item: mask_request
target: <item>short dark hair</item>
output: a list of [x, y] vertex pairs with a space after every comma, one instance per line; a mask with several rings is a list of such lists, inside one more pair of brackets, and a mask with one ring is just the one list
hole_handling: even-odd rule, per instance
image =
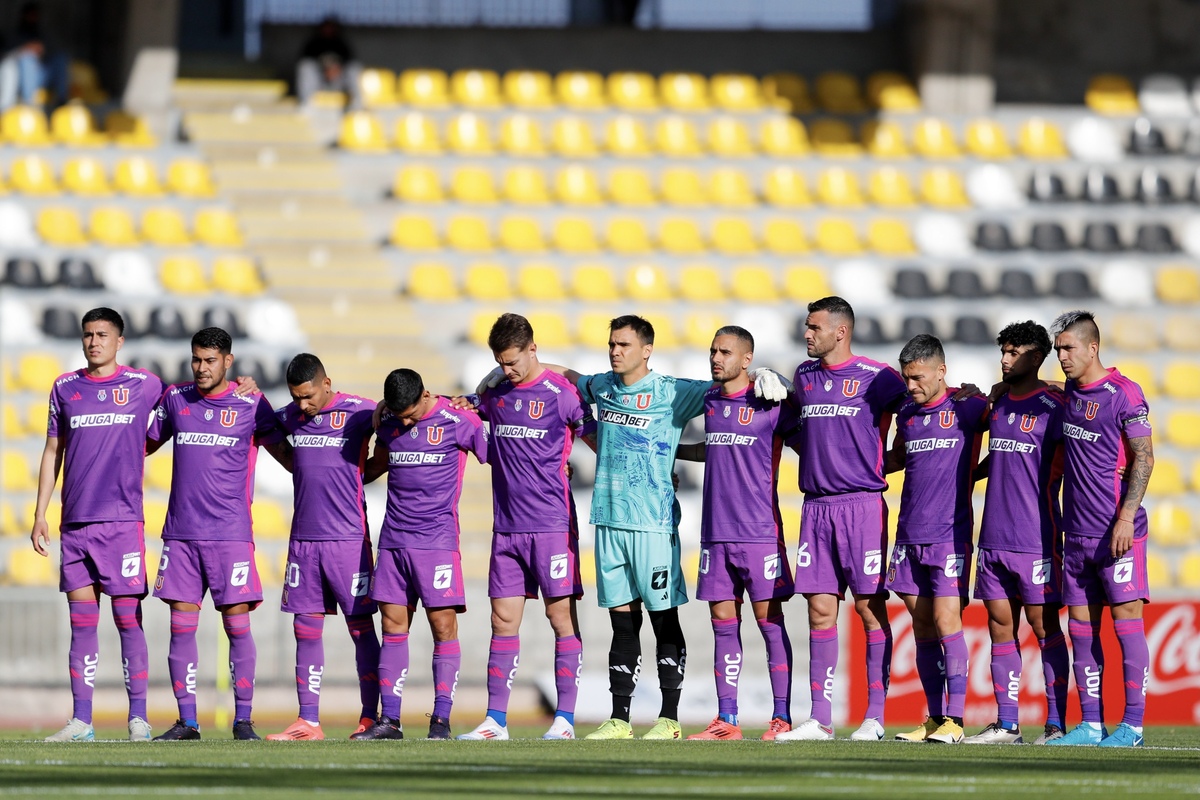
[[286, 381], [289, 386], [299, 386], [310, 382], [314, 382], [325, 377], [326, 373], [322, 363], [318, 357], [309, 353], [300, 353], [293, 358], [286, 369]]
[[209, 327], [199, 331], [192, 337], [191, 344], [192, 349], [214, 349], [219, 351], [221, 355], [229, 355], [232, 351], [232, 337], [223, 329], [216, 327]]
[[410, 369], [400, 368], [389, 373], [385, 380], [384, 389], [384, 405], [395, 414], [399, 414], [416, 404], [420, 399], [425, 390], [421, 376], [416, 372]]
[[89, 323], [96, 322], [107, 322], [113, 325], [118, 332], [119, 337], [123, 335], [125, 325], [122, 316], [116, 311], [107, 307], [98, 307], [89, 310], [83, 316], [81, 322], [81, 329]]
[[839, 316], [845, 319], [849, 328], [853, 330], [855, 322], [855, 315], [852, 307], [849, 302], [838, 296], [829, 296], [809, 303], [807, 309], [809, 314], [821, 311], [827, 312], [832, 316]]
[[516, 313], [505, 313], [500, 316], [493, 325], [488, 336], [488, 344], [493, 353], [498, 354], [515, 347], [521, 350], [525, 349], [533, 342], [534, 334], [533, 328], [526, 318]]
[[1100, 343], [1100, 332], [1093, 313], [1085, 310], [1074, 310], [1062, 314], [1055, 319], [1051, 327], [1051, 333], [1055, 339], [1062, 333], [1069, 331], [1075, 331], [1082, 341]]
[[1021, 322], [1011, 323], [1001, 330], [996, 340], [998, 346], [1010, 345], [1015, 347], [1030, 346], [1044, 356], [1048, 355], [1052, 347], [1046, 328], [1031, 320]]
[[902, 367], [916, 361], [931, 361], [935, 360], [940, 363], [945, 363], [945, 356], [942, 344], [938, 338], [929, 334], [918, 334], [907, 343], [902, 350], [899, 357], [899, 362]]
[[736, 337], [747, 344], [751, 353], [754, 353], [754, 340], [752, 334], [744, 328], [734, 325], [728, 325], [718, 329], [713, 338], [727, 335]]
[[643, 317], [635, 315], [623, 315], [610, 320], [610, 332], [625, 328], [630, 328], [636, 334], [643, 345], [653, 345], [655, 336], [654, 329], [651, 323]]

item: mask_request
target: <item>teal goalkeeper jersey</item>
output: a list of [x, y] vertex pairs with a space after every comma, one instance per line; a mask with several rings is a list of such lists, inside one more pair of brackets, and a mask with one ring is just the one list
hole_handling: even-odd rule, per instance
[[578, 387], [584, 400], [597, 406], [598, 439], [596, 472], [590, 519], [593, 525], [640, 531], [670, 533], [673, 528], [673, 506], [675, 499], [672, 477], [676, 449], [686, 422], [703, 413], [705, 392], [713, 385], [711, 381], [686, 380], [651, 372], [635, 384], [626, 387], [619, 377], [610, 372], [580, 377]]

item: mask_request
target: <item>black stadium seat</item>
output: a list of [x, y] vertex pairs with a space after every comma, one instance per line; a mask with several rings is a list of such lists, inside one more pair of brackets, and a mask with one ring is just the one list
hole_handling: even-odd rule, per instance
[[923, 299], [931, 297], [936, 294], [931, 285], [926, 270], [919, 268], [899, 268], [895, 274], [894, 293], [897, 297], [916, 299]]
[[1143, 252], [1150, 253], [1170, 253], [1175, 252], [1179, 249], [1172, 232], [1170, 228], [1165, 225], [1156, 223], [1149, 223], [1139, 226], [1136, 237], [1135, 248]]
[[1096, 252], [1110, 253], [1119, 251], [1123, 249], [1117, 228], [1113, 223], [1087, 223], [1084, 230], [1083, 244], [1084, 248]]
[[917, 335], [926, 334], [937, 336], [938, 334], [935, 323], [930, 318], [917, 315], [904, 317], [901, 328], [900, 341], [907, 342]]
[[1148, 156], [1162, 155], [1166, 153], [1167, 149], [1162, 131], [1147, 118], [1143, 117], [1135, 121], [1131, 131], [1129, 148], [1130, 152], [1137, 155]]
[[1062, 225], [1056, 222], [1040, 222], [1033, 225], [1030, 237], [1030, 245], [1033, 249], [1045, 252], [1059, 252], [1068, 250], [1071, 246], [1067, 238], [1065, 230]]
[[1092, 203], [1110, 203], [1117, 202], [1121, 199], [1117, 183], [1113, 176], [1098, 168], [1094, 168], [1085, 173], [1082, 190], [1083, 198]]
[[77, 339], [81, 336], [80, 318], [74, 309], [60, 306], [48, 306], [43, 310], [42, 330], [49, 337], [61, 339]]
[[973, 316], [964, 316], [956, 319], [954, 325], [954, 341], [967, 345], [987, 345], [995, 343], [995, 336], [984, 319]]
[[855, 341], [864, 345], [881, 345], [886, 344], [890, 341], [878, 319], [871, 316], [856, 316], [855, 323], [854, 337]]
[[1148, 204], [1156, 204], [1173, 202], [1175, 198], [1170, 182], [1155, 167], [1148, 167], [1140, 174], [1136, 187], [1136, 196], [1139, 201]]
[[1008, 227], [1005, 223], [997, 221], [984, 221], [978, 225], [976, 235], [976, 246], [983, 250], [995, 252], [1012, 251], [1014, 247], [1012, 236]]
[[947, 294], [956, 298], [969, 300], [987, 297], [989, 293], [983, 284], [978, 272], [969, 268], [956, 268], [949, 271], [947, 282]]
[[1182, 146], [1182, 154], [1194, 158], [1200, 158], [1200, 118], [1193, 117], [1188, 124]]
[[1065, 299], [1089, 299], [1095, 296], [1095, 292], [1092, 286], [1091, 281], [1087, 273], [1081, 270], [1073, 269], [1062, 269], [1054, 275], [1053, 290], [1054, 294]]
[[1062, 202], [1068, 198], [1062, 178], [1056, 174], [1043, 169], [1035, 172], [1030, 180], [1029, 195], [1031, 199], [1041, 202]]
[[232, 309], [224, 306], [214, 306], [205, 310], [203, 317], [203, 327], [218, 327], [224, 329], [234, 339], [244, 338], [246, 334], [244, 328], [240, 323], [237, 316]]
[[103, 284], [97, 279], [92, 264], [86, 260], [78, 257], [66, 257], [59, 262], [57, 284], [70, 289], [89, 291], [104, 289]]
[[1189, 183], [1189, 198], [1194, 202], [1200, 202], [1200, 167], [1198, 167], [1192, 177]]
[[154, 308], [150, 315], [149, 334], [159, 338], [174, 340], [189, 339], [193, 333], [187, 326], [179, 309], [173, 307], [162, 306]]
[[32, 258], [24, 257], [16, 257], [8, 260], [5, 267], [3, 284], [17, 288], [34, 289], [46, 288], [49, 284], [44, 277], [40, 263]]
[[1028, 270], [1017, 268], [1008, 268], [1001, 272], [999, 282], [999, 293], [1003, 296], [1014, 299], [1031, 299], [1037, 297], [1038, 293], [1032, 274]]

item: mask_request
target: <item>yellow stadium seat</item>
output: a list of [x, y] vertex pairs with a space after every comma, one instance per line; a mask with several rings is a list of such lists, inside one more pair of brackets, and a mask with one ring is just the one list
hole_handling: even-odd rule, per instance
[[808, 114], [814, 110], [814, 104], [810, 94], [808, 83], [805, 78], [790, 72], [778, 72], [766, 76], [762, 82], [763, 94], [768, 104], [781, 111], [792, 114]]
[[716, 219], [712, 226], [712, 241], [714, 249], [726, 255], [746, 255], [758, 253], [758, 246], [754, 232], [749, 222], [743, 218], [721, 217]]
[[862, 142], [867, 151], [872, 157], [880, 159], [905, 159], [911, 156], [903, 131], [897, 123], [890, 121], [871, 120], [863, 124], [861, 131]]
[[1097, 113], [1109, 115], [1137, 114], [1140, 108], [1136, 93], [1131, 82], [1123, 75], [1108, 73], [1094, 75], [1089, 82], [1085, 95], [1085, 102], [1088, 107]]
[[513, 252], [526, 254], [541, 253], [545, 252], [547, 248], [537, 220], [531, 217], [523, 216], [506, 216], [500, 222], [498, 233], [500, 246], [504, 249]]
[[670, 205], [684, 207], [699, 207], [707, 204], [708, 199], [699, 175], [694, 169], [685, 167], [672, 167], [663, 171], [660, 180], [660, 189], [664, 201]]
[[581, 118], [568, 116], [558, 119], [552, 126], [552, 144], [554, 149], [560, 156], [576, 158], [581, 157], [593, 157], [599, 154], [599, 150], [590, 124]]
[[[254, 558], [256, 571], [259, 577], [260, 584], [265, 588], [270, 589], [278, 588], [282, 585], [286, 566], [285, 560], [278, 559], [273, 563], [265, 551], [256, 551]], [[263, 536], [267, 539], [283, 539], [287, 537]], [[257, 535], [257, 525], [254, 531]]]
[[609, 195], [617, 205], [641, 207], [652, 206], [658, 202], [648, 174], [644, 170], [634, 167], [615, 167], [609, 172], [607, 186]]
[[719, 74], [714, 76], [710, 82], [710, 90], [714, 104], [725, 111], [734, 112], [751, 112], [759, 110], [763, 103], [762, 91], [758, 81], [754, 76], [745, 74]]
[[405, 104], [420, 108], [444, 108], [449, 102], [448, 79], [446, 74], [439, 70], [413, 69], [401, 72], [399, 78], [399, 87], [401, 99]]
[[393, 138], [396, 145], [403, 152], [410, 155], [435, 155], [443, 152], [437, 128], [433, 120], [424, 113], [411, 112], [403, 115], [396, 120], [393, 132]]
[[868, 188], [871, 201], [878, 205], [891, 208], [910, 208], [916, 204], [916, 199], [907, 174], [893, 167], [882, 167], [871, 173], [868, 182]]
[[806, 128], [800, 121], [789, 117], [774, 117], [763, 123], [759, 130], [759, 144], [764, 153], [770, 156], [781, 158], [806, 156], [810, 150], [810, 144]]
[[415, 264], [410, 271], [407, 287], [408, 293], [414, 298], [431, 302], [450, 302], [458, 299], [457, 283], [452, 268], [445, 264], [428, 262]]
[[196, 212], [194, 219], [195, 238], [206, 245], [217, 247], [236, 247], [242, 245], [242, 238], [236, 219], [231, 211], [223, 208], [205, 208]]
[[1182, 467], [1178, 460], [1158, 454], [1155, 460], [1155, 464], [1147, 490], [1148, 495], [1159, 496], [1171, 496], [1183, 494], [1188, 490]]
[[513, 293], [508, 272], [502, 265], [488, 262], [476, 262], [467, 267], [464, 279], [464, 290], [466, 295], [472, 299], [485, 301], [510, 299]]
[[411, 164], [403, 167], [397, 171], [393, 187], [393, 195], [407, 203], [424, 204], [439, 203], [445, 200], [438, 171], [432, 166], [421, 164]]
[[1178, 583], [1180, 587], [1191, 589], [1200, 589], [1200, 553], [1188, 553], [1180, 563], [1179, 570], [1179, 578]]
[[835, 167], [824, 170], [818, 177], [817, 191], [819, 202], [836, 208], [856, 208], [864, 206], [864, 200], [856, 174], [844, 168]]
[[552, 108], [555, 104], [551, 77], [548, 73], [539, 71], [515, 70], [505, 73], [502, 84], [504, 96], [508, 103], [519, 108], [540, 109]]
[[346, 114], [342, 119], [339, 131], [338, 146], [344, 149], [359, 152], [383, 152], [387, 150], [387, 143], [380, 120], [369, 112], [361, 111], [354, 111]]
[[536, 301], [560, 301], [566, 299], [567, 295], [559, 268], [552, 264], [539, 264], [535, 263], [521, 266], [517, 273], [517, 292], [525, 299]]
[[1168, 318], [1164, 326], [1164, 342], [1170, 348], [1186, 352], [1200, 352], [1200, 320], [1193, 315], [1174, 315]]
[[1164, 383], [1165, 392], [1169, 397], [1179, 400], [1200, 400], [1200, 366], [1193, 362], [1177, 361], [1168, 364], [1165, 370]]
[[607, 105], [605, 97], [604, 79], [599, 73], [593, 72], [565, 71], [557, 74], [554, 80], [555, 95], [561, 104], [571, 109], [584, 110], [602, 109]]
[[863, 148], [849, 124], [840, 119], [823, 118], [815, 121], [811, 126], [810, 135], [812, 146], [818, 155], [830, 158], [857, 158], [862, 156]]
[[186, 223], [179, 211], [173, 207], [153, 207], [145, 210], [142, 215], [141, 222], [142, 238], [149, 243], [164, 247], [181, 246], [191, 243], [191, 238], [188, 233]]
[[605, 146], [611, 154], [620, 157], [645, 156], [651, 154], [651, 148], [645, 127], [641, 121], [625, 115], [613, 118], [605, 127]]
[[447, 126], [447, 141], [451, 150], [458, 154], [469, 155], [490, 155], [493, 151], [491, 135], [487, 122], [483, 117], [473, 113], [462, 113], [451, 119]]
[[835, 114], [863, 114], [867, 109], [862, 97], [861, 87], [856, 76], [843, 72], [831, 71], [823, 73], [816, 78], [815, 91], [819, 103], [825, 111]]
[[1167, 438], [1168, 442], [1178, 447], [1191, 449], [1200, 448], [1200, 411], [1186, 410], [1172, 410], [1167, 417]]
[[1007, 159], [1013, 157], [1013, 152], [1003, 128], [995, 120], [985, 119], [978, 119], [970, 122], [967, 127], [965, 141], [967, 151], [978, 158], [986, 160], [994, 160]]
[[380, 68], [371, 68], [362, 70], [359, 80], [359, 87], [364, 105], [369, 108], [388, 107], [394, 106], [397, 102], [397, 77], [393, 71]]
[[85, 244], [86, 240], [78, 214], [73, 208], [65, 207], [44, 207], [38, 213], [36, 223], [37, 234], [48, 244], [69, 246]]
[[450, 194], [459, 202], [467, 204], [492, 204], [498, 200], [498, 195], [494, 181], [489, 170], [482, 167], [468, 167], [459, 167], [451, 177]]
[[780, 299], [772, 272], [768, 268], [758, 265], [738, 265], [733, 271], [731, 283], [732, 295], [741, 302], [761, 304], [776, 302]]
[[621, 294], [614, 277], [612, 269], [602, 264], [585, 264], [576, 266], [572, 274], [571, 285], [572, 294], [580, 300], [587, 302], [609, 302], [621, 299]]
[[409, 214], [401, 214], [394, 221], [391, 234], [391, 242], [396, 246], [406, 250], [429, 251], [440, 249], [440, 241], [432, 219], [425, 215]]
[[917, 252], [908, 228], [902, 220], [889, 218], [878, 218], [870, 221], [867, 228], [867, 245], [872, 251], [885, 255], [909, 255]]
[[25, 533], [17, 518], [15, 511], [10, 503], [4, 502], [0, 504], [0, 536], [18, 536]]
[[469, 69], [454, 72], [450, 80], [451, 94], [454, 101], [463, 106], [474, 108], [499, 108], [502, 104], [499, 76], [494, 71]]
[[609, 220], [606, 227], [605, 241], [608, 249], [614, 252], [624, 255], [637, 255], [649, 253], [654, 249], [653, 244], [642, 220], [635, 217], [614, 217]]
[[249, 257], [238, 255], [225, 255], [217, 258], [213, 264], [213, 288], [229, 294], [250, 296], [261, 294], [265, 289], [258, 268]]
[[689, 255], [703, 253], [707, 249], [703, 238], [695, 222], [691, 219], [672, 217], [663, 220], [659, 226], [658, 238], [662, 248], [668, 252], [681, 255]]
[[708, 148], [713, 154], [725, 158], [745, 157], [754, 155], [754, 146], [748, 129], [744, 123], [735, 118], [722, 116], [710, 123], [707, 129], [707, 136]]
[[106, 196], [112, 193], [103, 164], [97, 159], [90, 157], [77, 157], [67, 161], [63, 167], [62, 178], [63, 187], [69, 192], [82, 196]]
[[866, 85], [866, 93], [868, 101], [873, 107], [889, 112], [909, 112], [918, 111], [921, 106], [919, 95], [909, 79], [900, 73], [880, 71], [869, 75]]
[[763, 194], [767, 202], [779, 208], [804, 208], [812, 205], [812, 198], [808, 191], [807, 180], [801, 171], [793, 167], [781, 165], [771, 168], [764, 179]]
[[[781, 495], [800, 495], [798, 485], [799, 480], [798, 467], [795, 458], [788, 458], [785, 453], [785, 457], [780, 460], [778, 467], [778, 490]], [[793, 511], [795, 527], [799, 525], [799, 513]], [[785, 526], [785, 533], [790, 533], [793, 528]], [[785, 525], [788, 521], [787, 517], [784, 517]]]
[[716, 205], [727, 208], [749, 208], [757, 205], [758, 201], [753, 188], [746, 173], [738, 169], [729, 167], [714, 169], [709, 178], [709, 194]]
[[485, 347], [487, 346], [490, 332], [496, 320], [500, 314], [504, 313], [504, 309], [485, 309], [475, 312], [471, 317], [468, 325], [467, 334], [468, 340], [474, 344]]
[[651, 323], [655, 331], [655, 348], [661, 350], [671, 350], [679, 346], [679, 339], [672, 313], [656, 311], [643, 310], [633, 312], [637, 313]]
[[856, 255], [863, 253], [863, 248], [853, 224], [850, 220], [842, 218], [823, 218], [817, 222], [815, 233], [817, 246], [821, 251], [834, 255]]
[[551, 195], [544, 173], [538, 168], [526, 166], [518, 166], [508, 169], [505, 173], [503, 179], [503, 194], [508, 201], [520, 205], [545, 205], [551, 201]]
[[34, 437], [42, 438], [47, 435], [48, 425], [48, 416], [45, 410], [37, 405], [29, 406], [25, 427]]
[[451, 248], [464, 252], [485, 253], [492, 252], [494, 248], [493, 242], [489, 231], [487, 221], [482, 217], [463, 215], [456, 215], [449, 220], [446, 230], [446, 239]]
[[546, 154], [546, 148], [539, 125], [532, 117], [524, 114], [515, 114], [505, 118], [501, 125], [500, 132], [500, 146], [503, 151], [512, 156], [541, 156]]
[[1147, 362], [1124, 359], [1119, 359], [1112, 362], [1111, 366], [1118, 368], [1122, 375], [1138, 383], [1147, 399], [1154, 399], [1157, 395], [1157, 382], [1154, 371]]
[[57, 143], [70, 147], [84, 147], [103, 146], [108, 143], [107, 137], [97, 133], [92, 116], [86, 106], [76, 102], [71, 102], [56, 109], [51, 116], [51, 132]]
[[138, 240], [131, 215], [123, 208], [117, 207], [97, 207], [91, 211], [89, 218], [89, 233], [91, 238], [99, 243], [111, 246], [124, 246], [136, 244]]
[[26, 431], [15, 406], [5, 402], [3, 405], [3, 437], [6, 439], [18, 439], [26, 436]]
[[536, 332], [537, 342], [541, 345], [548, 348], [564, 348], [569, 347], [574, 343], [564, 313], [534, 311], [528, 314], [528, 320]]
[[686, 314], [684, 321], [684, 341], [689, 346], [706, 350], [710, 347], [714, 337], [714, 333], [725, 323], [725, 319], [718, 312], [710, 311], [693, 311]]
[[21, 452], [14, 450], [6, 450], [3, 454], [2, 470], [3, 480], [2, 486], [5, 492], [24, 492], [36, 489], [36, 479], [32, 472], [30, 463]]
[[763, 225], [763, 239], [766, 250], [777, 255], [787, 255], [806, 254], [811, 250], [801, 224], [791, 219], [781, 218], [770, 218]]
[[[61, 504], [57, 502], [52, 502], [46, 507], [45, 519], [51, 532], [58, 532], [61, 528]], [[35, 500], [30, 500], [25, 506], [22, 521], [23, 531], [30, 531], [34, 524], [36, 508]], [[27, 552], [36, 555], [31, 548]]]
[[52, 166], [43, 157], [36, 155], [24, 155], [15, 159], [11, 165], [10, 182], [15, 190], [24, 194], [39, 195], [48, 195], [55, 194], [59, 191]]
[[[707, 264], [689, 264], [681, 268], [679, 276], [679, 293], [681, 298], [690, 302], [722, 302], [728, 299], [722, 280], [721, 274], [714, 266]], [[711, 341], [712, 328], [708, 332]]]
[[1157, 349], [1159, 343], [1156, 335], [1146, 335], [1155, 332], [1156, 328], [1154, 320], [1144, 315], [1121, 314], [1116, 316], [1106, 330], [1106, 334], [1111, 342], [1120, 350], [1138, 351]]
[[676, 111], [693, 112], [705, 111], [709, 108], [707, 79], [701, 75], [693, 73], [665, 73], [658, 80], [658, 90], [664, 105]]
[[171, 486], [173, 467], [173, 457], [168, 453], [163, 452], [145, 460], [145, 485], [149, 488], [169, 493]]
[[[1188, 508], [1180, 504], [1159, 501], [1150, 509], [1148, 517], [1148, 526], [1155, 543], [1161, 546], [1179, 546], [1191, 543], [1194, 533], [1194, 522]], [[1157, 475], [1153, 474], [1150, 480], [1152, 486]]]
[[916, 150], [923, 157], [931, 159], [947, 159], [960, 157], [961, 153], [954, 134], [949, 125], [945, 121], [935, 118], [926, 118], [921, 120], [916, 124], [913, 135], [913, 143]]
[[647, 73], [627, 72], [617, 72], [609, 75], [606, 82], [607, 96], [614, 105], [624, 110], [639, 111], [646, 111], [658, 109], [654, 78]]
[[595, 172], [590, 168], [580, 165], [569, 165], [558, 170], [555, 176], [555, 193], [559, 201], [568, 205], [583, 206], [599, 205], [604, 201]]
[[824, 271], [818, 266], [798, 264], [785, 268], [783, 279], [783, 293], [789, 299], [798, 303], [806, 303], [819, 298], [830, 296], [832, 291]]
[[18, 587], [51, 587], [57, 584], [58, 576], [57, 557], [44, 557], [29, 547], [10, 548], [7, 566], [8, 583]]
[[137, 156], [118, 161], [114, 173], [114, 186], [117, 191], [127, 195], [141, 197], [155, 197], [162, 194], [163, 189], [160, 183], [156, 164], [145, 157]]
[[609, 340], [609, 322], [618, 314], [601, 311], [585, 311], [579, 315], [579, 321], [576, 327], [577, 335], [580, 344], [593, 348], [606, 348]]
[[167, 291], [177, 294], [204, 294], [210, 290], [208, 282], [204, 269], [199, 260], [191, 256], [172, 256], [164, 259], [160, 265], [159, 272], [160, 282]]
[[1067, 154], [1060, 129], [1053, 123], [1041, 118], [1032, 118], [1023, 123], [1018, 133], [1018, 148], [1023, 155], [1032, 159], [1056, 159], [1065, 158]]
[[691, 121], [678, 116], [670, 116], [662, 119], [655, 125], [655, 143], [659, 152], [670, 157], [693, 157], [701, 155], [703, 151], [695, 127]]
[[18, 105], [5, 110], [0, 117], [0, 132], [7, 143], [20, 146], [44, 146], [51, 143], [45, 116], [39, 108]]
[[1146, 563], [1147, 569], [1147, 579], [1150, 586], [1157, 590], [1172, 586], [1174, 582], [1171, 572], [1171, 566], [1167, 559], [1157, 553], [1147, 553]]
[[591, 220], [586, 217], [562, 217], [555, 221], [552, 234], [554, 247], [561, 252], [577, 254], [592, 254], [600, 252], [600, 246]]
[[1200, 304], [1200, 270], [1190, 265], [1168, 265], [1159, 269], [1156, 275], [1156, 288], [1159, 299], [1166, 303], [1175, 304]]
[[625, 293], [633, 300], [648, 302], [666, 301], [672, 299], [673, 295], [667, 275], [663, 269], [655, 265], [647, 263], [640, 263], [632, 266], [626, 271], [625, 280]]
[[[57, 358], [53, 355], [48, 353], [33, 352], [22, 355], [19, 359], [16, 380], [19, 387], [39, 394], [48, 392], [54, 382], [64, 371]], [[44, 416], [39, 409], [38, 416]]]
[[146, 119], [119, 111], [112, 111], [105, 116], [105, 132], [118, 146], [132, 148], [150, 148], [157, 146], [157, 139], [151, 131]]
[[921, 178], [921, 194], [924, 202], [937, 207], [951, 209], [966, 208], [970, 206], [961, 177], [956, 171], [943, 167], [935, 167], [925, 171]]
[[189, 159], [180, 159], [170, 162], [167, 173], [167, 188], [171, 193], [186, 197], [205, 198], [215, 196], [215, 190], [208, 167], [201, 162]]

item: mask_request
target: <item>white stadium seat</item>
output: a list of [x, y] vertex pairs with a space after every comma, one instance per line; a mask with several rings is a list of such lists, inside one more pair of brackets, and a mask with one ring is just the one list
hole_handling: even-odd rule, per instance
[[1067, 131], [1067, 146], [1072, 156], [1077, 160], [1095, 162], [1117, 162], [1124, 158], [1124, 150], [1115, 130], [1109, 122], [1095, 117], [1085, 117], [1074, 122]]
[[1185, 82], [1179, 75], [1165, 73], [1155, 73], [1143, 78], [1138, 94], [1139, 103], [1144, 113], [1155, 116], [1182, 117], [1190, 116], [1192, 110]]
[[832, 288], [836, 294], [846, 299], [854, 306], [879, 306], [889, 304], [893, 299], [889, 287], [888, 275], [877, 263], [867, 260], [853, 260], [837, 264], [832, 271]]
[[1010, 209], [1022, 207], [1026, 204], [1026, 197], [1019, 189], [1010, 171], [1004, 167], [997, 164], [985, 164], [974, 168], [968, 174], [966, 180], [966, 192], [973, 205], [987, 209]]
[[119, 294], [137, 296], [158, 296], [161, 291], [154, 266], [146, 255], [140, 252], [131, 250], [113, 252], [105, 260], [101, 268], [101, 280], [108, 289]]
[[37, 344], [43, 339], [42, 334], [27, 304], [12, 296], [4, 296], [0, 301], [0, 343], [8, 346]]
[[1131, 260], [1117, 260], [1105, 264], [1101, 271], [1097, 287], [1101, 296], [1108, 302], [1118, 306], [1137, 307], [1145, 307], [1153, 305], [1155, 301], [1155, 295], [1152, 270], [1145, 264]]
[[927, 214], [918, 218], [914, 226], [914, 240], [919, 250], [924, 254], [936, 257], [962, 257], [972, 255], [973, 248], [963, 223], [959, 218], [946, 214]]
[[30, 247], [36, 245], [38, 241], [34, 231], [34, 224], [33, 219], [26, 207], [14, 202], [1, 202], [0, 207], [0, 246], [11, 247]]
[[1184, 223], [1181, 239], [1181, 245], [1183, 250], [1193, 257], [1200, 258], [1200, 216], [1193, 216]]
[[264, 343], [283, 345], [291, 345], [304, 339], [304, 335], [300, 327], [294, 311], [290, 305], [281, 301], [272, 299], [262, 299], [254, 302], [250, 307], [246, 315], [247, 332], [251, 338]]

